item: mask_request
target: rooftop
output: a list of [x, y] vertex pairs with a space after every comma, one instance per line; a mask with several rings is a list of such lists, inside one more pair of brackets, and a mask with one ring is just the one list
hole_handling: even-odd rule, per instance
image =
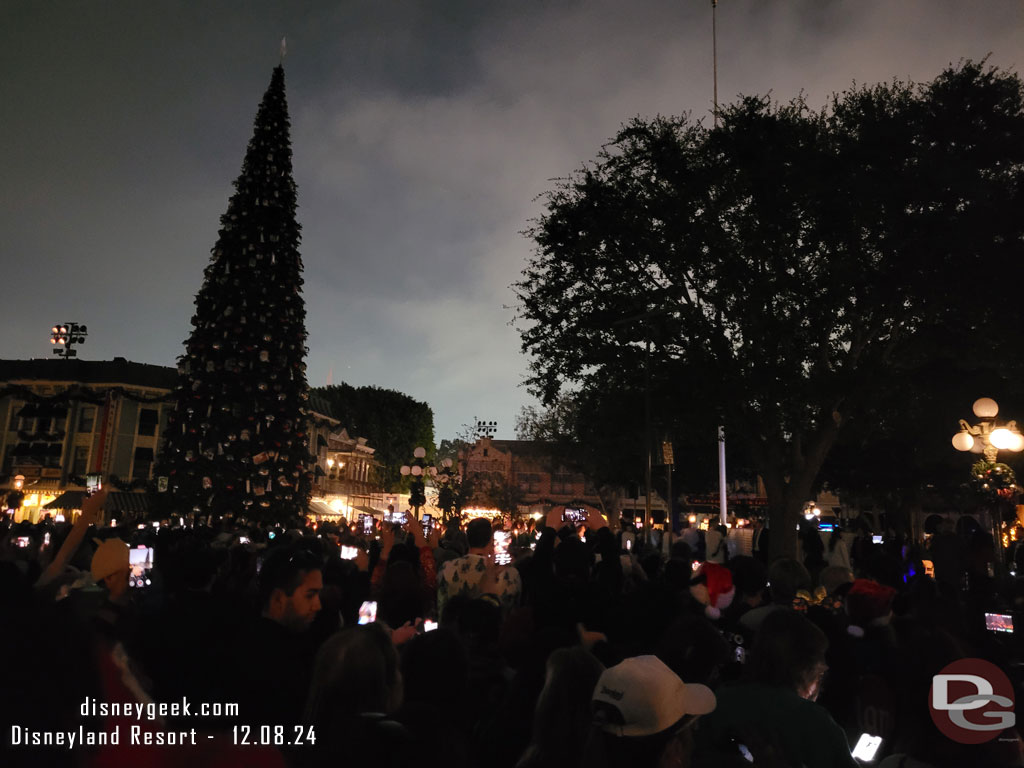
[[175, 368], [132, 362], [118, 356], [111, 361], [99, 361], [68, 359], [0, 360], [0, 383], [24, 383], [38, 381], [84, 385], [107, 384], [130, 385], [149, 388], [171, 390], [176, 386], [178, 374]]

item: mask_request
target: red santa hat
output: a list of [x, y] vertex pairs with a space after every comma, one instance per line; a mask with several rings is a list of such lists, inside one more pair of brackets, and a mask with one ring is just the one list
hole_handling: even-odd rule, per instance
[[889, 617], [893, 600], [896, 594], [896, 590], [869, 579], [855, 579], [846, 596], [846, 605], [853, 631], [851, 633], [859, 636], [863, 632], [857, 632], [856, 628], [862, 628], [872, 624], [884, 623]]
[[694, 574], [690, 587], [691, 593], [695, 598], [705, 605], [705, 614], [712, 619], [718, 619], [721, 615], [721, 611], [725, 609], [731, 604], [735, 594], [735, 589], [731, 573], [727, 567], [714, 563], [704, 562]]

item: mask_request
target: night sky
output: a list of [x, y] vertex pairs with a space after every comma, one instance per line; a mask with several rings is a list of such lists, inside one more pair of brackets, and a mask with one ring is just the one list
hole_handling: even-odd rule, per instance
[[[499, 422], [498, 437], [512, 437], [515, 415], [530, 398], [521, 384], [528, 366], [511, 323], [511, 289], [532, 247], [520, 233], [540, 211], [537, 196], [584, 163], [632, 116], [688, 113], [710, 122], [712, 77], [711, 2], [481, 0], [305, 2], [181, 2], [5, 0], [0, 5], [0, 247], [4, 279], [3, 358], [50, 357], [49, 328], [54, 322], [79, 321], [90, 328], [80, 357], [173, 365], [190, 330], [193, 302], [249, 138], [255, 113], [287, 34], [286, 78], [305, 268], [310, 385], [342, 382], [400, 389], [434, 408], [436, 439], [452, 437], [475, 417]], [[1019, 71], [1024, 62], [1024, 4], [1019, 0], [846, 0], [721, 0], [718, 9], [719, 100], [769, 92], [784, 101], [803, 91], [814, 108], [851, 84], [893, 79], [931, 80], [949, 63], [989, 55], [991, 64]]]

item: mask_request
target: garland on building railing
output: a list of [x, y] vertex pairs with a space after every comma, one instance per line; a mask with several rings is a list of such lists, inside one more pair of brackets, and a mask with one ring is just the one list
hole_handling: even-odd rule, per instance
[[[11, 397], [23, 400], [34, 405], [66, 405], [73, 401], [99, 406], [105, 404], [107, 395], [111, 395], [135, 402], [148, 404], [157, 403], [176, 403], [176, 395], [174, 391], [165, 394], [149, 396], [137, 394], [124, 387], [113, 387], [100, 390], [95, 390], [79, 385], [75, 385], [52, 396], [40, 395], [24, 385], [8, 385], [0, 390], [0, 399]], [[332, 427], [332, 419], [314, 417], [311, 409], [305, 408], [309, 423], [316, 427]]]
[[0, 390], [0, 399], [8, 397], [14, 397], [35, 405], [43, 404], [48, 405], [65, 405], [71, 401], [88, 403], [94, 405], [103, 405], [108, 394], [136, 402], [143, 403], [174, 402], [174, 393], [150, 396], [137, 394], [123, 387], [112, 387], [97, 391], [77, 384], [51, 396], [42, 395], [33, 391], [25, 385], [8, 385]]

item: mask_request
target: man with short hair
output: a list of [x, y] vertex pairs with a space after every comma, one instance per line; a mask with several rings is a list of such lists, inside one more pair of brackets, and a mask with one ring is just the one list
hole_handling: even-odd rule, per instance
[[[476, 518], [467, 525], [466, 536], [469, 549], [468, 554], [445, 563], [438, 577], [438, 615], [442, 617], [444, 607], [449, 600], [457, 595], [465, 595], [471, 598], [483, 597], [481, 586], [488, 569], [495, 570], [494, 557], [493, 533], [490, 521], [484, 518]], [[501, 567], [486, 583], [488, 594], [494, 594], [504, 611], [510, 610], [518, 604], [522, 588], [519, 573], [515, 568]]]
[[320, 610], [320, 595], [323, 585], [320, 557], [299, 547], [283, 547], [271, 551], [265, 559], [258, 578], [259, 617], [241, 632], [236, 642], [242, 652], [234, 676], [234, 685], [243, 721], [252, 723], [290, 726], [301, 722], [316, 649], [306, 631]]
[[284, 552], [272, 554], [264, 564], [259, 577], [259, 598], [262, 609], [262, 616], [293, 632], [301, 632], [308, 628], [321, 608], [319, 595], [323, 588], [323, 579], [318, 558], [310, 552], [299, 550], [293, 553]]

